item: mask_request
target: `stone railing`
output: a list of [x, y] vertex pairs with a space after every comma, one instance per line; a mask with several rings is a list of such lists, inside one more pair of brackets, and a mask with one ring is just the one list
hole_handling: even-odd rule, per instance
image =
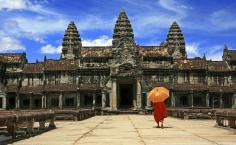
[[184, 119], [213, 119], [215, 116], [215, 110], [208, 108], [193, 108], [195, 109], [189, 108], [184, 109], [180, 108], [168, 108], [168, 115], [170, 116], [179, 118]]
[[95, 111], [92, 109], [82, 109], [78, 110], [54, 110], [55, 114], [56, 121], [57, 120], [73, 120], [77, 121], [78, 119], [78, 121], [86, 119], [94, 116], [95, 115]]
[[[7, 133], [7, 135], [11, 135], [13, 139], [17, 137], [17, 133], [18, 131], [22, 131], [26, 134], [30, 135], [35, 133], [34, 124], [35, 122], [39, 122], [39, 125], [38, 130], [42, 130], [55, 128], [56, 127], [54, 123], [54, 112], [48, 111], [43, 111], [39, 110], [35, 111], [31, 110], [29, 111], [23, 110], [25, 111], [0, 111], [0, 127], [6, 127]], [[45, 127], [45, 123], [49, 122], [48, 128]], [[26, 127], [26, 131], [25, 129]]]
[[236, 129], [236, 110], [223, 110], [219, 111], [216, 111], [216, 122], [218, 126], [220, 126], [230, 128]]

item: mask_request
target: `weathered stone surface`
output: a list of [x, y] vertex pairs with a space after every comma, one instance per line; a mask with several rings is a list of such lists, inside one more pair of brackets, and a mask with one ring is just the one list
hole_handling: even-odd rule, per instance
[[128, 145], [182, 145], [214, 145], [218, 144], [223, 145], [236, 145], [236, 138], [235, 131], [228, 130], [216, 127], [215, 126], [215, 121], [211, 120], [181, 120], [173, 118], [167, 118], [164, 123], [165, 129], [155, 128], [155, 122], [153, 116], [135, 115], [118, 115], [116, 116], [98, 116], [79, 122], [56, 122], [57, 129], [51, 131], [25, 140], [14, 143], [16, 145], [55, 145], [53, 144], [68, 145], [76, 144], [83, 145]]

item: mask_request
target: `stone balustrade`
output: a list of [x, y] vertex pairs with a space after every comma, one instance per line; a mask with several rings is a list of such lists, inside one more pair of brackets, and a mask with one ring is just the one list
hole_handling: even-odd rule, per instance
[[[13, 139], [17, 137], [17, 131], [23, 130], [27, 134], [34, 134], [34, 123], [38, 121], [39, 125], [38, 129], [41, 130], [46, 129], [45, 124], [47, 122], [49, 123], [48, 128], [49, 129], [50, 128], [51, 129], [56, 127], [54, 123], [54, 112], [48, 111], [41, 111], [37, 110], [37, 111], [30, 110], [30, 111], [25, 110], [23, 111], [0, 111], [0, 127], [6, 127], [6, 128], [8, 135], [11, 135]], [[26, 130], [23, 129], [27, 128], [26, 129]]]
[[95, 111], [92, 109], [82, 109], [78, 110], [54, 110], [55, 114], [56, 120], [71, 120], [80, 121], [94, 116], [95, 115]]
[[220, 126], [230, 128], [236, 129], [236, 110], [230, 110], [226, 111], [222, 110], [223, 111], [216, 111], [216, 122], [218, 126]]

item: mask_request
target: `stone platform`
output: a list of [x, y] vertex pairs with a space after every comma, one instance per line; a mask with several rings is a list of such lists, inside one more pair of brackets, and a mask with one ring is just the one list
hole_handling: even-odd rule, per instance
[[236, 145], [236, 131], [219, 128], [215, 126], [215, 120], [183, 120], [169, 117], [165, 121], [165, 128], [163, 129], [153, 127], [156, 125], [154, 120], [151, 115], [116, 115], [112, 116], [99, 116], [93, 117], [89, 119], [81, 121], [61, 121], [56, 122], [57, 129], [53, 130], [37, 136], [24, 140], [14, 143], [14, 145], [78, 145], [145, 145], [216, 145]]

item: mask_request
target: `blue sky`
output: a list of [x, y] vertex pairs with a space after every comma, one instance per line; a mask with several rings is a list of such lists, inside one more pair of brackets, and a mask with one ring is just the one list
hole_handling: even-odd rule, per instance
[[236, 49], [236, 0], [144, 0], [0, 0], [0, 52], [26, 52], [29, 62], [33, 62], [37, 59], [41, 61], [45, 55], [49, 58], [60, 58], [61, 45], [65, 29], [70, 21], [74, 20], [81, 36], [83, 46], [89, 46], [110, 45], [114, 26], [118, 15], [121, 9], [125, 9], [131, 22], [134, 32], [136, 43], [140, 45], [159, 45], [161, 41], [165, 41], [169, 27], [173, 21], [177, 21], [180, 26], [185, 37], [187, 53], [189, 58], [198, 56], [202, 57], [205, 52], [208, 59], [220, 60], [223, 52], [224, 44], [227, 44], [230, 49]]

